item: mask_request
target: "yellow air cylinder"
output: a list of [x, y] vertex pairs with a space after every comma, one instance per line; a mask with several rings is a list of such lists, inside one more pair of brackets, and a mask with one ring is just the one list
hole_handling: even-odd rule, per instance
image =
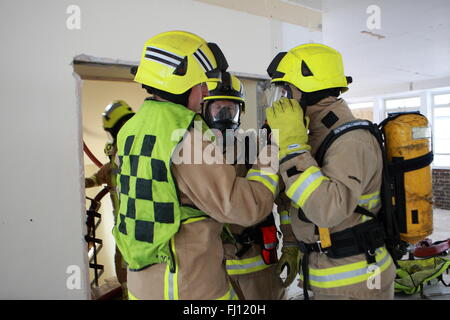
[[[403, 195], [396, 187], [396, 195], [395, 199], [396, 213], [400, 219], [400, 225], [401, 239], [411, 244], [414, 244], [431, 234], [433, 230], [432, 207], [432, 184], [431, 169], [429, 165], [422, 168], [404, 173], [404, 207], [402, 199]], [[410, 113], [395, 117], [387, 122], [384, 128], [386, 143], [387, 159], [392, 163], [398, 161], [411, 159], [426, 155], [430, 152], [430, 131], [427, 118], [420, 114], [414, 113]], [[397, 186], [401, 183], [401, 179]]]

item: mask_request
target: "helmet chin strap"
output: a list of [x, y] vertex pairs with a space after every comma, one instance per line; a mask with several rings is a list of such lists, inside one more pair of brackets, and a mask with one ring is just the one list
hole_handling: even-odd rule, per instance
[[327, 89], [311, 92], [305, 92], [301, 91], [301, 97], [299, 102], [302, 107], [306, 112], [306, 107], [317, 104], [319, 101], [325, 98], [332, 96], [337, 97], [339, 96], [341, 92], [341, 88], [329, 88], [331, 89]]

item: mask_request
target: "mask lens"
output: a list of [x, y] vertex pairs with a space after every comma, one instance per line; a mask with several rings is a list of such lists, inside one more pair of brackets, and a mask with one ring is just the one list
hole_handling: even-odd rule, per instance
[[279, 100], [284, 97], [285, 98], [291, 99], [292, 97], [292, 92], [288, 84], [282, 83], [275, 83], [273, 84], [272, 84], [269, 90], [269, 97], [268, 102], [270, 107], [274, 102], [275, 102]]
[[235, 102], [227, 101], [215, 101], [208, 105], [208, 113], [207, 117], [214, 122], [219, 122], [230, 121], [235, 123], [239, 122], [240, 108], [240, 104]]

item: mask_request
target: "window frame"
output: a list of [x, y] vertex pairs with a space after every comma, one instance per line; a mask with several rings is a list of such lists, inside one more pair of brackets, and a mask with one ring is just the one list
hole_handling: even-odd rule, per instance
[[[432, 146], [434, 146], [435, 142], [435, 128], [434, 124], [437, 117], [442, 118], [440, 117], [450, 118], [449, 116], [435, 116], [435, 110], [437, 109], [446, 108], [450, 108], [450, 103], [446, 104], [442, 104], [436, 105], [435, 102], [435, 96], [443, 95], [446, 94], [450, 94], [450, 91], [440, 91], [436, 92], [433, 92], [429, 95], [431, 108], [431, 119], [430, 121], [432, 125], [431, 124], [432, 132]], [[450, 164], [449, 166], [435, 165], [433, 163], [432, 168], [435, 169], [450, 169]], [[436, 153], [433, 148], [433, 154], [435, 155], [446, 156], [450, 158], [450, 153]]]

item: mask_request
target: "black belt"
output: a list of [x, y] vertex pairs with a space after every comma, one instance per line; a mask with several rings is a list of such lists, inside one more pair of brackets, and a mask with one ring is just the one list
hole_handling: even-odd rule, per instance
[[338, 259], [348, 257], [360, 254], [365, 254], [367, 262], [371, 264], [376, 262], [375, 257], [376, 253], [375, 250], [385, 244], [385, 235], [383, 227], [377, 219], [373, 219], [355, 226], [338, 232], [332, 233], [330, 236], [332, 245], [326, 248], [322, 248], [320, 240], [314, 243], [307, 243], [300, 241], [299, 244], [300, 251], [304, 254], [302, 262], [303, 284], [305, 299], [309, 299], [307, 288], [309, 284], [309, 254], [312, 252], [317, 252], [326, 254], [329, 258]]
[[364, 254], [368, 255], [368, 263], [374, 263], [373, 257], [376, 249], [384, 245], [385, 234], [382, 225], [375, 219], [373, 219], [347, 229], [333, 233], [330, 235], [332, 246], [326, 248], [322, 248], [320, 241], [313, 243], [300, 242], [299, 244], [300, 250], [304, 253], [317, 252], [326, 254], [329, 258], [337, 259], [344, 258], [360, 254]]

